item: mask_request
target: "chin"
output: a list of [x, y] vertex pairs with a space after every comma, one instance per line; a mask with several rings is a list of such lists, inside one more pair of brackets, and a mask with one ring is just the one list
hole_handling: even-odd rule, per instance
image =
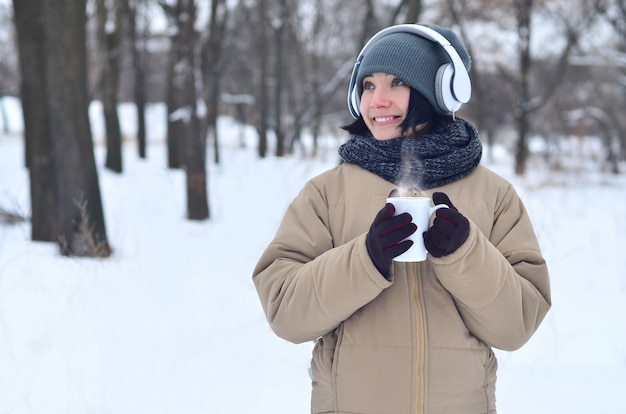
[[387, 141], [395, 139], [402, 138], [403, 136], [399, 131], [395, 131], [390, 133], [390, 132], [374, 134], [373, 135], [376, 140], [383, 141]]

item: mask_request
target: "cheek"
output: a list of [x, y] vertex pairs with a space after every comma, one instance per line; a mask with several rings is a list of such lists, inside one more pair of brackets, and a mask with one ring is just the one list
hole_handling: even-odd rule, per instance
[[398, 99], [398, 106], [406, 113], [407, 113], [410, 99], [410, 90], [407, 89], [406, 92], [401, 94]]
[[361, 114], [366, 114], [369, 107], [370, 101], [367, 94], [362, 94], [361, 97], [359, 107]]

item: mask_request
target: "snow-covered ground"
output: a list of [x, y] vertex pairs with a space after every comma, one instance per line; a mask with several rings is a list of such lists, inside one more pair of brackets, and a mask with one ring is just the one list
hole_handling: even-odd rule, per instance
[[[209, 189], [212, 219], [202, 223], [185, 220], [184, 173], [167, 169], [163, 140], [164, 116], [161, 106], [150, 108], [148, 160], [139, 160], [131, 139], [125, 146], [123, 175], [99, 170], [109, 240], [115, 250], [112, 258], [101, 260], [59, 257], [55, 244], [29, 242], [30, 225], [0, 226], [0, 413], [13, 414], [179, 414], [306, 413], [309, 409], [310, 382], [307, 371], [312, 344], [294, 345], [275, 337], [267, 325], [251, 280], [252, 268], [277, 227], [287, 205], [308, 178], [334, 165], [337, 159], [331, 137], [323, 159], [256, 157], [253, 134], [223, 118], [220, 124], [223, 149], [221, 166], [211, 165]], [[502, 414], [552, 413], [609, 414], [626, 411], [626, 178], [590, 173], [556, 179], [552, 174], [533, 172], [524, 181], [513, 176], [509, 157], [498, 153], [491, 167], [515, 183], [530, 212], [551, 271], [553, 308], [537, 333], [525, 347], [513, 353], [499, 352], [498, 409]], [[28, 213], [28, 177], [23, 165], [20, 112], [12, 100], [10, 134], [0, 134], [0, 208]], [[122, 110], [125, 132], [133, 134], [132, 111]], [[94, 135], [99, 142], [99, 113], [94, 105], [92, 112]], [[96, 149], [98, 166], [105, 164], [102, 146]], [[245, 150], [238, 147], [241, 133], [249, 144]]]

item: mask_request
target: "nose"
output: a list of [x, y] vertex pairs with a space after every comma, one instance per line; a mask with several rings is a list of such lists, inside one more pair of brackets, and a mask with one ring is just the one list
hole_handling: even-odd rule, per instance
[[388, 92], [383, 87], [378, 87], [374, 89], [372, 97], [370, 104], [370, 107], [375, 108], [380, 108], [389, 107], [390, 103]]

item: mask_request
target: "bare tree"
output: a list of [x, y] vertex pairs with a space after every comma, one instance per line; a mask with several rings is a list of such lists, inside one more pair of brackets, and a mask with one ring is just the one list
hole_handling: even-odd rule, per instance
[[[401, 23], [418, 23], [422, 12], [423, 8], [422, 0], [401, 0], [398, 5], [393, 12], [391, 20], [389, 24], [393, 24], [399, 19]], [[403, 15], [403, 13], [406, 9], [406, 11]]]
[[180, 25], [181, 13], [179, 4], [172, 6], [165, 1], [160, 1], [159, 4], [162, 8], [168, 20], [169, 26], [174, 28], [175, 32], [170, 39], [170, 49], [168, 58], [166, 103], [167, 109], [167, 167], [173, 169], [179, 169], [184, 166], [185, 158], [186, 139], [183, 118], [179, 117], [180, 112], [179, 109], [184, 107], [181, 95], [181, 85], [179, 85], [180, 71], [179, 63], [181, 59], [182, 41], [178, 26]]
[[[312, 117], [313, 125], [312, 130], [313, 146], [312, 155], [315, 156], [318, 150], [318, 143], [321, 127], [321, 123], [322, 107], [323, 103], [320, 88], [320, 76], [321, 66], [319, 53], [315, 50], [313, 50], [311, 61], [313, 74], [312, 77], [313, 103], [313, 112]], [[322, 0], [316, 0], [314, 23], [313, 24], [313, 33], [319, 33], [324, 23], [325, 17], [324, 12], [323, 14]]]
[[14, 47], [15, 41], [13, 33], [11, 29], [11, 11], [10, 3], [6, 5], [0, 5], [0, 27], [6, 27], [5, 34], [7, 36], [0, 37], [0, 54], [3, 58], [0, 61], [0, 121], [3, 125], [2, 129], [5, 133], [9, 134], [9, 118], [4, 99], [5, 96], [16, 96], [18, 92], [17, 81], [17, 56]]
[[228, 40], [226, 37], [229, 18], [228, 8], [225, 0], [210, 0], [210, 14], [209, 23], [201, 47], [201, 69], [203, 80], [203, 97], [207, 111], [202, 130], [203, 136], [212, 135], [213, 140], [214, 160], [216, 164], [220, 164], [220, 151], [217, 121], [219, 110], [219, 100], [221, 88], [221, 79], [226, 67], [230, 54], [223, 51], [230, 51], [226, 44]]
[[178, 0], [174, 7], [162, 2], [161, 4], [175, 24], [175, 33], [172, 39], [172, 75], [169, 87], [173, 106], [168, 106], [168, 115], [169, 123], [177, 125], [177, 130], [181, 135], [184, 146], [180, 155], [184, 155], [184, 164], [186, 172], [187, 204], [187, 217], [192, 220], [203, 220], [210, 217], [207, 194], [206, 153], [206, 137], [201, 134], [200, 120], [198, 116], [196, 82], [196, 52], [197, 34], [194, 27], [197, 15], [197, 6], [195, 0]]
[[[345, 111], [345, 85], [355, 61], [355, 50], [362, 46], [347, 40], [346, 31], [340, 23], [332, 18], [341, 13], [342, 9], [349, 10], [351, 5], [339, 4], [331, 1], [315, 0], [315, 14], [311, 17], [306, 9], [301, 14], [290, 13], [289, 23], [285, 29], [288, 33], [284, 59], [284, 72], [286, 99], [285, 110], [290, 121], [285, 130], [285, 141], [288, 153], [293, 153], [296, 144], [301, 143], [300, 134], [309, 127], [312, 138], [311, 156], [316, 156], [318, 148], [318, 139], [325, 114], [336, 116], [338, 109], [342, 115]], [[303, 145], [301, 154], [306, 154], [307, 148]], [[302, 28], [311, 26], [309, 30], [302, 30]]]
[[259, 67], [260, 77], [259, 90], [257, 99], [260, 116], [256, 128], [259, 136], [258, 153], [262, 159], [266, 156], [268, 148], [268, 140], [267, 133], [268, 129], [269, 107], [269, 93], [267, 83], [269, 59], [268, 58], [269, 53], [268, 42], [268, 21], [266, 4], [268, 0], [259, 0], [258, 4], [259, 26], [258, 34], [260, 62]]
[[[477, 16], [476, 4], [466, 0], [454, 1], [456, 0], [446, 0], [447, 6], [446, 11], [449, 15], [452, 22], [458, 29], [459, 34], [468, 52], [472, 59], [472, 65], [470, 69], [472, 81], [472, 99], [471, 112], [474, 116], [476, 126], [479, 130], [484, 131], [486, 140], [490, 149], [493, 146], [494, 132], [497, 122], [488, 122], [490, 118], [487, 115], [488, 108], [495, 106], [490, 104], [493, 88], [486, 88], [487, 83], [485, 79], [485, 75], [479, 70], [481, 54], [475, 50], [474, 41], [473, 37], [468, 34], [470, 24], [476, 23], [477, 19], [469, 20], [468, 16]], [[463, 107], [461, 111], [466, 111], [468, 107]]]
[[[137, 115], [137, 136], [138, 154], [140, 158], [146, 158], [146, 117], [145, 113], [146, 109], [145, 71], [146, 38], [149, 25], [148, 19], [145, 18], [146, 8], [146, 0], [124, 0], [124, 7], [126, 11], [129, 28], [134, 77], [134, 87], [133, 92]], [[137, 21], [141, 18], [141, 22]]]
[[[618, 159], [626, 159], [626, 122], [624, 122], [622, 111], [623, 104], [620, 102], [617, 107], [613, 105], [609, 104], [607, 108], [608, 129], [612, 132], [607, 140], [607, 160], [611, 166], [611, 170], [615, 173], [620, 172], [617, 163]], [[598, 0], [596, 3], [596, 10], [609, 21], [620, 38], [622, 43], [626, 44], [626, 0]], [[617, 64], [616, 73], [617, 82], [611, 82], [616, 88], [610, 88], [613, 93], [617, 90], [622, 99], [626, 96], [626, 84], [624, 74], [626, 71], [626, 64], [623, 63], [624, 57], [620, 59], [611, 58], [614, 60], [618, 60], [622, 62]]]
[[99, 85], [99, 95], [101, 96], [105, 120], [106, 152], [105, 167], [120, 174], [123, 168], [122, 161], [122, 138], [120, 122], [117, 110], [118, 106], [118, 93], [120, 78], [120, 71], [122, 35], [122, 26], [124, 6], [122, 0], [116, 0], [109, 2], [102, 0], [96, 0], [97, 10], [97, 35], [100, 53], [100, 65], [101, 71]]
[[276, 23], [274, 28], [275, 42], [274, 83], [275, 87], [274, 102], [274, 131], [276, 139], [276, 156], [285, 156], [285, 136], [283, 126], [282, 112], [283, 106], [284, 65], [284, 46], [285, 42], [284, 35], [289, 11], [288, 8], [287, 0], [280, 0], [280, 4], [277, 18], [274, 19]]
[[25, 153], [26, 163], [29, 169], [31, 210], [31, 239], [37, 241], [56, 241], [58, 236], [57, 213], [57, 197], [55, 177], [55, 161], [48, 108], [48, 92], [46, 72], [45, 30], [43, 24], [32, 25], [32, 21], [43, 22], [44, 18], [40, 0], [14, 0], [14, 20], [17, 33], [17, 38], [21, 77], [20, 91], [24, 122]]
[[612, 25], [616, 31], [622, 38], [626, 38], [626, 0], [598, 0], [595, 4], [597, 9]]
[[[573, 17], [561, 11], [553, 13], [541, 2], [537, 3], [537, 0], [513, 0], [511, 6], [515, 16], [517, 40], [517, 65], [516, 72], [512, 73], [509, 69], [501, 67], [501, 72], [516, 85], [516, 108], [514, 112], [517, 134], [517, 139], [515, 153], [515, 174], [524, 176], [526, 169], [526, 164], [529, 156], [528, 139], [532, 129], [531, 114], [546, 105], [554, 95], [562, 81], [569, 65], [569, 59], [573, 50], [577, 45], [581, 33], [595, 17], [595, 13], [587, 0], [580, 0], [573, 7], [570, 1], [565, 7], [577, 10]], [[533, 30], [533, 18], [538, 12], [538, 5], [542, 6], [546, 16], [550, 17], [554, 21], [560, 21], [563, 31], [562, 39], [564, 40], [562, 48], [556, 55], [551, 72], [551, 79], [544, 79], [538, 87], [533, 85], [533, 74], [534, 62], [532, 46]]]
[[[43, 206], [34, 205], [33, 211], [47, 208], [56, 218], [36, 222], [52, 227], [53, 239], [58, 240], [62, 255], [106, 256], [111, 252], [107, 239], [88, 115], [85, 27], [86, 19], [84, 0], [14, 0], [14, 7], [18, 29], [18, 37], [33, 29], [33, 25], [28, 24], [27, 29], [23, 25], [36, 17], [41, 24], [36, 26], [40, 32], [19, 40], [21, 64], [26, 82], [30, 81], [34, 83], [23, 88], [24, 109], [25, 129], [25, 134], [31, 142], [31, 151], [29, 159], [37, 172], [31, 179], [41, 179], [41, 172], [52, 173], [53, 181], [50, 186], [57, 191], [52, 195], [42, 200], [39, 193], [32, 202], [54, 203]], [[36, 165], [47, 157], [53, 160], [42, 166]], [[44, 122], [33, 130], [33, 122]], [[38, 65], [31, 73], [28, 64]], [[41, 92], [33, 91], [32, 87], [41, 87]], [[27, 45], [28, 41], [34, 41], [38, 46]], [[30, 186], [40, 187], [41, 183], [36, 182]], [[39, 52], [38, 58], [29, 54]]]

